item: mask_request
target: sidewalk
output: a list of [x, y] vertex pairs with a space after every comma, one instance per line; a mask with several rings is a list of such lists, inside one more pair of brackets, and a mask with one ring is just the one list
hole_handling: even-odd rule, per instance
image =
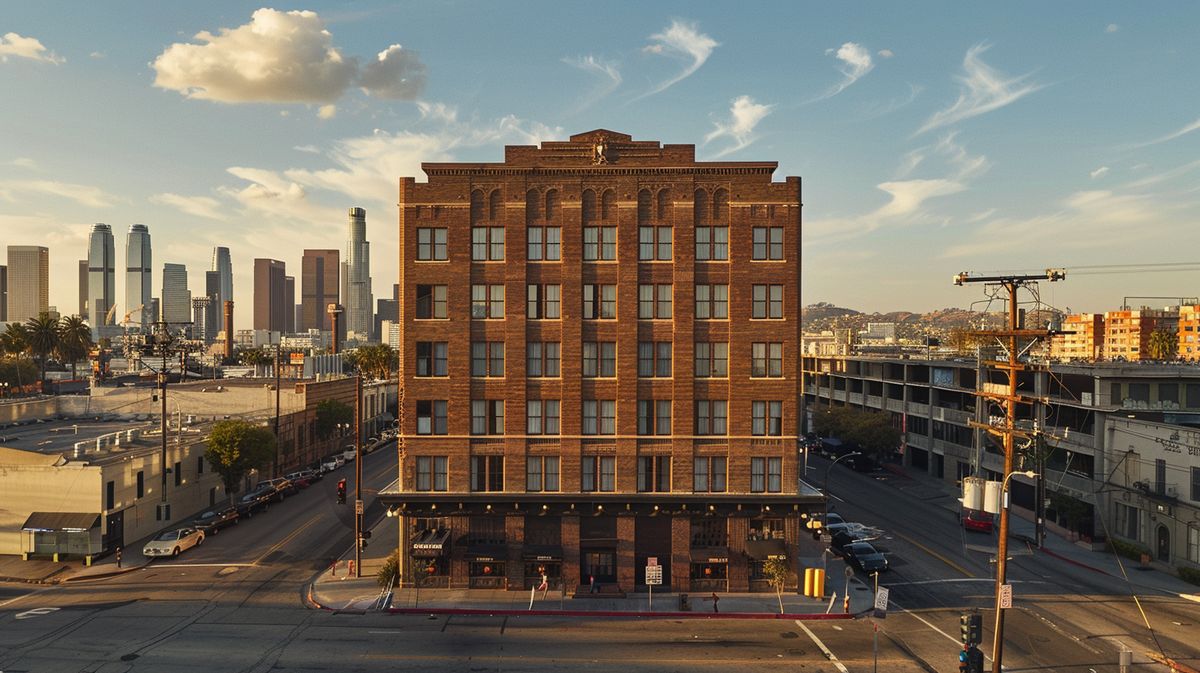
[[[1118, 557], [1107, 550], [1092, 551], [1048, 529], [1040, 551], [1035, 544], [1036, 522], [1025, 518], [1021, 510], [1010, 510], [1010, 545], [1033, 546], [1034, 553], [1045, 554], [1061, 561], [1124, 581], [1126, 574], [1133, 586], [1200, 601], [1200, 587], [1186, 582], [1172, 574], [1155, 568], [1142, 568], [1138, 562]], [[892, 464], [887, 471], [895, 476], [883, 482], [943, 508], [956, 517], [961, 513], [959, 494], [953, 485], [924, 473]], [[1125, 574], [1121, 570], [1118, 561], [1124, 566]]]
[[149, 564], [150, 560], [141, 554], [145, 544], [155, 536], [151, 535], [123, 548], [121, 567], [117, 567], [115, 554], [110, 554], [95, 560], [91, 566], [85, 566], [83, 559], [75, 558], [57, 562], [47, 559], [33, 559], [26, 561], [15, 555], [0, 555], [0, 582], [8, 582], [42, 584], [55, 584], [104, 578], [138, 570]]

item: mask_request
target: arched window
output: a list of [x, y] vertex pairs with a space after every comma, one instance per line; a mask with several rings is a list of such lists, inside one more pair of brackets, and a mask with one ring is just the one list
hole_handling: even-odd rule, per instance
[[708, 221], [708, 206], [709, 194], [703, 189], [697, 189], [694, 194], [694, 219], [696, 223], [704, 223]]
[[616, 205], [615, 202], [615, 193], [610, 189], [604, 191], [601, 198], [601, 219], [608, 220], [615, 216]]
[[471, 206], [470, 215], [472, 223], [482, 221], [484, 217], [484, 193], [480, 190], [473, 190], [471, 194]]
[[728, 222], [729, 213], [728, 212], [729, 202], [728, 191], [723, 188], [719, 188], [714, 192], [713, 199], [713, 214], [712, 212], [713, 221], [723, 223]]
[[582, 218], [583, 222], [589, 222], [594, 221], [597, 217], [597, 201], [595, 191], [588, 189], [582, 193], [581, 205], [582, 211]]
[[501, 220], [502, 204], [502, 196], [499, 189], [491, 191], [489, 199], [489, 220], [494, 222]]
[[652, 198], [649, 189], [641, 189], [638, 194], [638, 220], [640, 224], [651, 221]]
[[657, 221], [665, 223], [668, 219], [668, 214], [670, 205], [671, 197], [669, 189], [661, 189], [657, 195]]
[[534, 189], [527, 190], [526, 201], [526, 219], [530, 222], [540, 219], [539, 208], [539, 195], [538, 191]]
[[556, 189], [551, 189], [546, 192], [545, 199], [545, 219], [548, 221], [557, 219], [560, 206], [559, 193]]

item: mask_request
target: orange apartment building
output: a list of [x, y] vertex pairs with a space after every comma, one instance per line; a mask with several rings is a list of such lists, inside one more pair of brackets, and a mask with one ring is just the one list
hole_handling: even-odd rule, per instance
[[1200, 361], [1200, 305], [1183, 305], [1179, 307], [1178, 336], [1179, 340], [1178, 347], [1178, 357], [1183, 360], [1194, 361]]
[[1069, 314], [1064, 320], [1062, 329], [1069, 334], [1057, 334], [1051, 338], [1050, 349], [1051, 358], [1063, 361], [1095, 361], [1101, 358], [1103, 352], [1105, 331], [1105, 315], [1100, 313]]
[[1148, 348], [1150, 336], [1156, 329], [1163, 328], [1174, 332], [1179, 320], [1179, 312], [1175, 309], [1152, 309], [1144, 307], [1137, 310], [1108, 311], [1104, 317], [1104, 340], [1101, 350], [1103, 359], [1111, 361], [1115, 360], [1134, 361], [1149, 359]]

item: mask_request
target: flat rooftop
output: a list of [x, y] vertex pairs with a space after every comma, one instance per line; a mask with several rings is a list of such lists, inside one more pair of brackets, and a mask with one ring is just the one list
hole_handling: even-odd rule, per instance
[[[161, 445], [160, 427], [158, 422], [152, 422], [147, 418], [116, 419], [103, 416], [98, 419], [57, 419], [29, 422], [0, 428], [0, 446], [47, 455], [60, 454], [72, 461], [100, 464], [159, 449]], [[186, 444], [204, 437], [209, 421], [184, 426], [182, 433], [173, 423], [168, 431], [168, 438], [173, 444], [179, 436]], [[132, 439], [128, 431], [134, 431]]]

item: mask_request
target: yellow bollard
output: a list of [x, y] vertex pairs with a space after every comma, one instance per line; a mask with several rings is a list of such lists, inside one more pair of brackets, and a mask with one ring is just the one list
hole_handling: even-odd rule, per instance
[[825, 584], [826, 574], [824, 569], [815, 569], [814, 593], [814, 597], [824, 598], [825, 593]]
[[811, 568], [806, 568], [804, 572], [804, 596], [809, 597], [814, 596], [814, 589], [816, 573], [817, 569]]

